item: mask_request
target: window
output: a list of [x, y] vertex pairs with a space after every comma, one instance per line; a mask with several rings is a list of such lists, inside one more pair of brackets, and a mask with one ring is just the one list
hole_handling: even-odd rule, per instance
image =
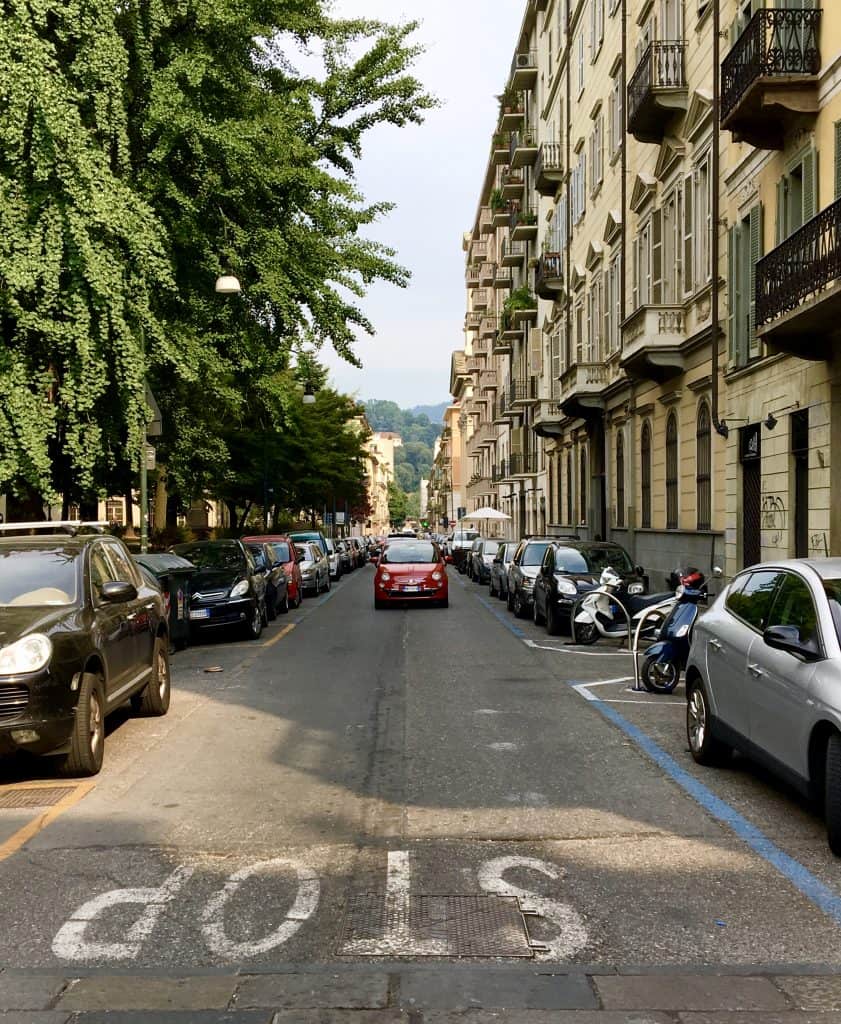
[[678, 529], [678, 439], [677, 418], [675, 413], [671, 412], [667, 419], [666, 442], [666, 529]]
[[625, 470], [624, 447], [624, 437], [621, 427], [617, 433], [616, 442], [616, 493], [617, 497], [616, 518], [617, 527], [621, 528], [625, 526]]
[[587, 503], [587, 488], [588, 466], [587, 452], [586, 447], [582, 446], [580, 453], [580, 472], [579, 487], [580, 509], [580, 522], [586, 525], [588, 508]]
[[604, 331], [603, 336], [604, 354], [608, 356], [618, 351], [621, 317], [621, 255], [617, 254], [611, 261], [608, 268], [606, 280], [604, 304]]
[[682, 191], [676, 188], [664, 201], [662, 213], [663, 221], [662, 230], [663, 234], [662, 251], [663, 272], [662, 277], [662, 302], [667, 305], [680, 303], [683, 294], [682, 271], [682, 232], [683, 228], [681, 215]]
[[99, 588], [105, 583], [117, 580], [116, 572], [109, 561], [103, 544], [97, 544], [90, 550], [89, 563], [91, 586], [94, 595], [98, 596]]
[[603, 276], [599, 273], [593, 276], [591, 287], [588, 296], [588, 329], [587, 362], [599, 362], [602, 357], [602, 341], [601, 337], [604, 294]]
[[702, 401], [699, 407], [696, 424], [696, 484], [697, 530], [711, 530], [711, 420], [709, 407], [706, 401]]
[[590, 57], [591, 63], [596, 60], [600, 51], [604, 34], [604, 4], [605, 0], [590, 0]]
[[652, 304], [656, 305], [662, 303], [663, 232], [662, 210], [655, 210], [648, 221], [643, 224], [634, 240], [633, 250], [634, 258], [634, 282], [633, 286], [634, 310]]
[[594, 121], [594, 125], [590, 140], [590, 163], [591, 185], [591, 194], [595, 194], [601, 186], [603, 179], [603, 116], [600, 112]]
[[608, 97], [608, 138], [609, 152], [611, 162], [618, 155], [621, 149], [624, 137], [623, 128], [623, 98], [624, 90], [622, 84], [622, 69], [620, 68], [612, 79], [611, 91]]
[[728, 291], [729, 311], [730, 361], [737, 366], [744, 365], [761, 354], [761, 347], [755, 333], [755, 305], [756, 265], [762, 255], [763, 218], [761, 205], [757, 204], [749, 212], [748, 216], [728, 230]]
[[641, 528], [651, 528], [651, 431], [649, 422], [645, 421], [642, 428], [640, 449], [641, 455]]
[[615, 14], [619, 7], [622, 0], [609, 0], [609, 16]]
[[124, 525], [124, 499], [108, 499], [105, 504], [105, 516], [106, 520], [109, 524]]
[[818, 201], [817, 176], [817, 155], [815, 149], [809, 149], [799, 157], [778, 182], [777, 195], [776, 244], [780, 244], [815, 215]]
[[576, 42], [577, 83], [578, 96], [580, 97], [583, 92], [585, 79], [584, 74], [584, 68], [585, 64], [584, 57], [584, 51], [585, 49], [583, 28], [580, 28], [578, 34]]
[[793, 626], [798, 629], [800, 642], [805, 644], [818, 641], [817, 615], [813, 599], [808, 586], [802, 578], [792, 573], [785, 573], [780, 586], [769, 617], [769, 625]]
[[727, 609], [741, 619], [748, 625], [763, 632], [767, 625], [777, 588], [784, 574], [773, 571], [760, 571], [751, 574], [737, 593], [731, 590], [726, 601]]
[[115, 578], [123, 582], [128, 582], [136, 585], [140, 582], [138, 578], [132, 562], [118, 545], [114, 543], [106, 543], [107, 556], [114, 567], [115, 571]]
[[695, 287], [702, 287], [712, 280], [711, 252], [712, 218], [712, 206], [710, 162], [710, 156], [708, 152], [693, 170], [693, 201], [694, 217], [693, 221], [694, 243], [693, 259], [695, 274]]
[[572, 220], [574, 225], [578, 225], [585, 214], [586, 208], [586, 155], [583, 149], [579, 156], [576, 166], [572, 171], [570, 188], [571, 194]]
[[576, 363], [580, 364], [587, 361], [586, 355], [584, 323], [584, 311], [583, 302], [578, 301], [574, 309], [574, 316], [576, 340]]
[[555, 327], [550, 337], [550, 369], [552, 385], [551, 390], [552, 398], [557, 401], [560, 397], [560, 378], [565, 370], [564, 359], [566, 345], [565, 340], [566, 327], [563, 323]]
[[573, 525], [573, 476], [572, 453], [568, 451], [566, 463], [566, 499], [567, 525]]

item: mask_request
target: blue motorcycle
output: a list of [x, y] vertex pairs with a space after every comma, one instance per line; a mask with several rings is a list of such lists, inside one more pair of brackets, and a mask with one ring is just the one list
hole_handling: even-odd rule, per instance
[[698, 603], [707, 601], [707, 592], [704, 575], [696, 568], [690, 568], [681, 573], [672, 574], [677, 581], [676, 593], [677, 603], [661, 626], [657, 641], [644, 652], [644, 661], [640, 671], [640, 678], [647, 691], [659, 694], [671, 694], [677, 686], [687, 663], [690, 649], [692, 631], [699, 614]]

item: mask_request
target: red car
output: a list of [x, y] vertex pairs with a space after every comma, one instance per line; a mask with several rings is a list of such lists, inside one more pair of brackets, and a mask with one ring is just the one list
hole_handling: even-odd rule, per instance
[[402, 604], [422, 602], [429, 602], [442, 607], [448, 607], [448, 579], [443, 557], [437, 543], [412, 539], [388, 541], [379, 560], [374, 579], [374, 605], [377, 610], [396, 603]]
[[303, 596], [303, 587], [301, 571], [298, 562], [294, 543], [285, 535], [268, 535], [264, 536], [249, 536], [241, 538], [244, 544], [253, 543], [268, 544], [276, 556], [276, 560], [281, 563], [288, 581], [288, 596], [290, 607], [296, 608], [300, 606]]

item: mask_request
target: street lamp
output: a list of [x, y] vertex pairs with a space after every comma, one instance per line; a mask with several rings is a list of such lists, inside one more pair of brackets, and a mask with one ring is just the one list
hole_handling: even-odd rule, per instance
[[217, 277], [215, 284], [215, 292], [222, 295], [241, 294], [241, 286], [237, 277], [233, 275], [224, 274]]
[[304, 393], [302, 399], [302, 403], [305, 405], [313, 405], [316, 401], [315, 391], [311, 382], [307, 382], [304, 389]]

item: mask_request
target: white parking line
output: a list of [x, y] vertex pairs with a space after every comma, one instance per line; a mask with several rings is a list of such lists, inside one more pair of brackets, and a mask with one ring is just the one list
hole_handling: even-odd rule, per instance
[[593, 651], [582, 649], [580, 646], [569, 644], [563, 647], [559, 647], [542, 644], [527, 638], [523, 638], [523, 643], [527, 646], [531, 648], [548, 651], [560, 654], [573, 654], [577, 656], [605, 657], [632, 656], [632, 652], [628, 651], [607, 651], [603, 650]]

